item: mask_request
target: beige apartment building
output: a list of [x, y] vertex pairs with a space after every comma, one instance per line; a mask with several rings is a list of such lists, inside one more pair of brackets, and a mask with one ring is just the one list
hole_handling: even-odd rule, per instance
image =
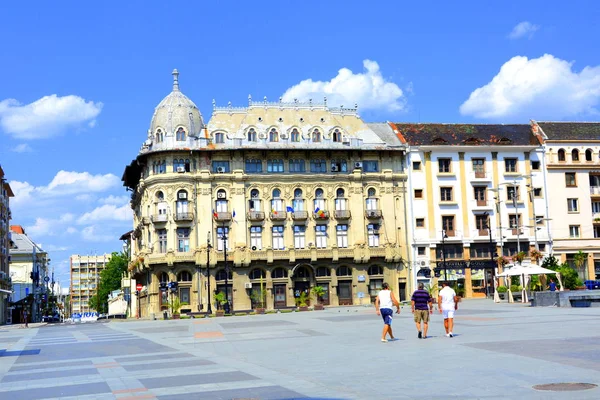
[[143, 285], [139, 300], [142, 318], [166, 308], [168, 295], [160, 291], [161, 283], [178, 282], [177, 295], [186, 304], [181, 311], [206, 311], [209, 295], [215, 311], [214, 296], [216, 292], [225, 292], [235, 311], [258, 307], [262, 292], [268, 309], [294, 307], [298, 296], [316, 286], [326, 289], [320, 302], [327, 305], [368, 304], [386, 280], [404, 300], [413, 289], [409, 278], [411, 263], [407, 263], [406, 198], [405, 148], [388, 124], [367, 124], [360, 119], [356, 108], [329, 108], [326, 98], [322, 103], [252, 101], [250, 97], [246, 107], [217, 107], [214, 103], [210, 121], [205, 124], [197, 106], [180, 91], [177, 71], [173, 71], [173, 90], [156, 108], [145, 140], [136, 158], [124, 171], [123, 184], [130, 190], [134, 215], [131, 278]]
[[111, 257], [110, 253], [101, 255], [72, 255], [70, 258], [70, 301], [71, 313], [78, 313], [93, 312], [98, 310], [91, 309], [89, 305], [89, 301], [92, 296], [96, 294], [100, 277], [100, 273], [103, 271]]
[[[549, 199], [552, 233], [552, 248], [554, 255], [563, 262], [567, 261], [570, 265], [578, 270], [579, 277], [584, 280], [600, 279], [600, 123], [570, 122], [533, 122], [534, 127], [545, 139], [548, 184], [551, 189]], [[586, 254], [586, 262], [579, 267], [575, 261], [575, 255], [580, 251]]]
[[15, 196], [10, 186], [5, 178], [5, 173], [0, 165], [0, 324], [5, 324], [11, 319], [8, 313], [8, 305], [12, 288], [9, 267], [9, 255], [11, 235], [10, 226], [11, 213], [9, 203], [10, 198]]

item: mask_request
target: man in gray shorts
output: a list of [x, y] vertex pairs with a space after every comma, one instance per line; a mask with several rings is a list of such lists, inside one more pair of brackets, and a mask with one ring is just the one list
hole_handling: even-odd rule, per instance
[[[411, 300], [412, 311], [418, 332], [418, 338], [427, 338], [428, 324], [430, 316], [433, 312], [433, 300], [429, 293], [424, 288], [424, 284], [419, 282], [418, 289], [413, 294]], [[423, 332], [421, 329], [421, 323], [423, 323]]]

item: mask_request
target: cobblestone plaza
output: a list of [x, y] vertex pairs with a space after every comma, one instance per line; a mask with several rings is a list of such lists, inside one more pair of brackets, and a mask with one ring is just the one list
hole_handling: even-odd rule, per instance
[[337, 307], [319, 311], [202, 319], [141, 321], [52, 325], [23, 328], [8, 325], [0, 330], [0, 398], [20, 399], [286, 399], [301, 398], [324, 399], [495, 399], [508, 398], [535, 399], [595, 399], [600, 397], [600, 389], [564, 392], [536, 391], [534, 385], [557, 383], [599, 383], [600, 308], [575, 309], [532, 308], [517, 304], [495, 304], [487, 300], [466, 300], [461, 303], [456, 319], [455, 339], [444, 337], [441, 316], [433, 314], [428, 340], [418, 340], [409, 306], [394, 320], [394, 332], [398, 340], [386, 343], [380, 343], [381, 322], [373, 307]]

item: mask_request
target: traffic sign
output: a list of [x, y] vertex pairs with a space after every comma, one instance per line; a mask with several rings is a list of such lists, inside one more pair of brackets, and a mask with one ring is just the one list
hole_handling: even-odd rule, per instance
[[143, 286], [141, 283], [137, 283], [136, 285], [136, 289], [137, 291], [141, 291]]

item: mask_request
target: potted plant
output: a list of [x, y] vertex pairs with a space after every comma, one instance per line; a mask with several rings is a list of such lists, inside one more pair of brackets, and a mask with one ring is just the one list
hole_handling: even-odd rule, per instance
[[436, 304], [437, 303], [437, 299], [436, 295], [439, 289], [439, 286], [436, 284], [427, 284], [426, 286], [425, 284], [425, 289], [429, 294], [429, 296], [433, 299], [433, 303]]
[[324, 308], [323, 304], [321, 304], [322, 298], [325, 293], [325, 289], [321, 286], [316, 286], [311, 289], [311, 294], [315, 297], [316, 303], [314, 307], [314, 310], [323, 310]]
[[220, 316], [224, 316], [224, 309], [221, 307], [228, 302], [227, 301], [226, 296], [224, 292], [219, 292], [214, 294], [214, 299], [217, 304], [216, 316], [218, 317]]
[[498, 286], [497, 289], [497, 291], [499, 295], [500, 299], [505, 300], [506, 294], [508, 290], [509, 289], [505, 286]]
[[179, 319], [180, 317], [180, 308], [185, 305], [189, 305], [187, 304], [189, 303], [181, 302], [178, 296], [173, 296], [171, 301], [167, 304], [171, 312], [173, 319]]
[[295, 299], [296, 304], [299, 309], [299, 311], [308, 311], [308, 306], [307, 302], [308, 300], [308, 296], [306, 292], [302, 291], [300, 294], [300, 296]]
[[520, 264], [522, 264], [523, 261], [526, 255], [527, 254], [523, 251], [521, 251], [516, 254], [514, 258]]
[[251, 294], [251, 298], [253, 302], [254, 306], [255, 313], [258, 314], [265, 314], [266, 292], [261, 288], [261, 290], [253, 290]]
[[530, 257], [537, 263], [535, 264], [539, 264], [539, 261], [543, 258], [543, 254], [540, 251], [536, 249], [532, 249], [530, 252]]

